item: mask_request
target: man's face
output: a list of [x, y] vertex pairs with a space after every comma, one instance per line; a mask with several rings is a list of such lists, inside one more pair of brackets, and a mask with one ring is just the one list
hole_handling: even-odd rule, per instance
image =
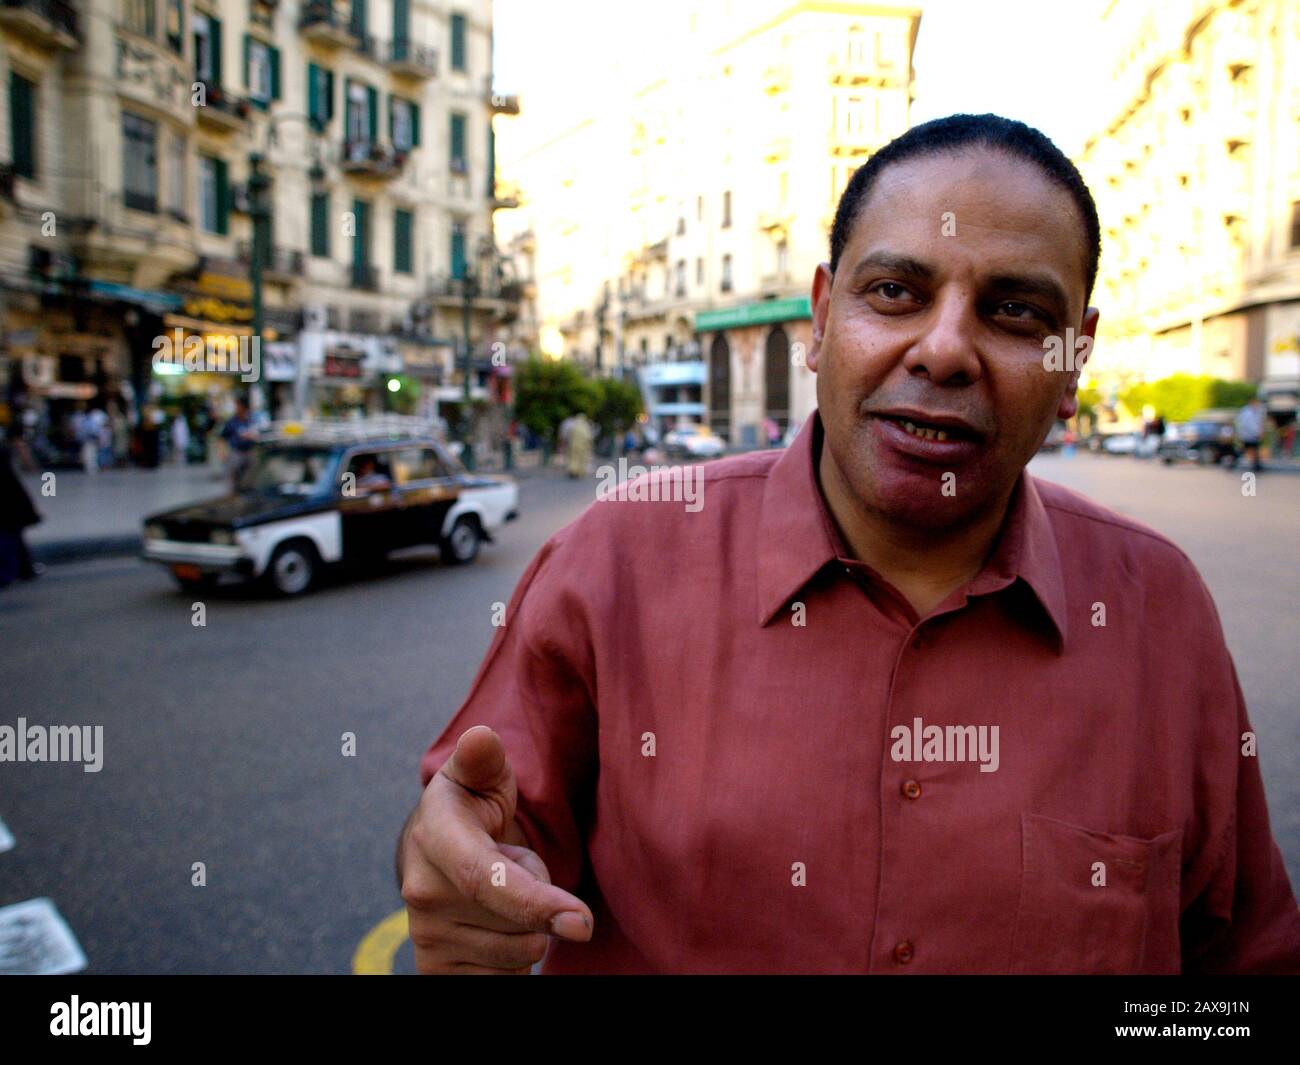
[[996, 151], [971, 149], [892, 164], [882, 171], [859, 212], [833, 278], [826, 263], [820, 267], [813, 287], [813, 343], [807, 363], [817, 375], [817, 397], [833, 474], [861, 505], [890, 521], [936, 530], [960, 525], [1004, 503], [1023, 467], [1034, 454], [1055, 420], [1075, 414], [1077, 372], [1044, 369], [1049, 337], [1060, 337], [1066, 357], [1074, 353], [1065, 336], [1069, 326], [1077, 337], [1096, 335], [1097, 311], [1085, 307], [1086, 263], [1081, 218], [1070, 195], [1029, 163]]

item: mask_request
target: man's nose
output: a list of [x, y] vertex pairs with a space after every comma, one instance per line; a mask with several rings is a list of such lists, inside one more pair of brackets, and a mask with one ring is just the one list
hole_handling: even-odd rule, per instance
[[904, 366], [909, 372], [926, 376], [935, 384], [966, 384], [978, 379], [982, 373], [981, 363], [976, 351], [974, 339], [978, 317], [972, 296], [958, 292], [940, 294], [926, 317], [922, 333], [909, 349], [904, 359]]

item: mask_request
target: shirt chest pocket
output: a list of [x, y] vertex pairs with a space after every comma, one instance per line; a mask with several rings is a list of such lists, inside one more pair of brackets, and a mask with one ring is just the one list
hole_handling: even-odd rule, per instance
[[1178, 928], [1180, 892], [1181, 828], [1146, 840], [1100, 832], [1027, 812], [1022, 815], [1022, 868], [1019, 903], [1012, 948], [1012, 973], [1071, 974], [1177, 973], [1180, 966]]

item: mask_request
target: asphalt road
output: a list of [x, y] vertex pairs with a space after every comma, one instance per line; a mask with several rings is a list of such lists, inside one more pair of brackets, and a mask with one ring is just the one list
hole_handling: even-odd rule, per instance
[[[300, 601], [271, 601], [243, 589], [222, 590], [206, 598], [206, 627], [192, 626], [191, 599], [177, 593], [165, 572], [128, 559], [54, 566], [43, 579], [0, 594], [0, 723], [103, 723], [105, 768], [91, 775], [74, 765], [0, 763], [0, 816], [17, 843], [0, 857], [0, 906], [39, 896], [51, 897], [87, 953], [90, 973], [348, 972], [356, 946], [377, 923], [401, 907], [391, 871], [396, 832], [418, 796], [417, 759], [458, 707], [492, 635], [492, 604], [505, 601], [537, 547], [594, 497], [594, 485], [546, 473], [521, 484], [523, 516], [468, 569], [439, 566], [434, 555], [401, 561], [373, 579], [334, 582]], [[1172, 536], [1195, 561], [1215, 594], [1257, 731], [1274, 824], [1294, 881], [1300, 880], [1300, 718], [1297, 714], [1300, 476], [1263, 476], [1256, 497], [1243, 497], [1234, 473], [1188, 467], [1168, 469], [1124, 457], [1038, 458], [1035, 473], [1067, 484]], [[191, 886], [194, 862], [205, 862], [207, 886]], [[356, 733], [356, 757], [341, 755], [344, 732]], [[412, 970], [409, 944], [397, 953], [396, 971]]]

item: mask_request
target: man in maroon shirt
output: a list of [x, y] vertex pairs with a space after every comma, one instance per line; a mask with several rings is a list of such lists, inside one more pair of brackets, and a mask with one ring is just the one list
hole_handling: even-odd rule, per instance
[[524, 972], [545, 955], [544, 972], [1180, 973], [1300, 971], [1300, 918], [1269, 824], [1253, 734], [1212, 599], [1188, 558], [1162, 535], [1024, 471], [1055, 419], [1075, 414], [1078, 369], [1095, 335], [1099, 313], [1088, 305], [1100, 252], [1096, 209], [1074, 166], [1036, 130], [993, 116], [956, 116], [916, 127], [875, 155], [848, 183], [812, 293], [818, 408], [787, 452], [757, 452], [704, 465], [696, 489], [661, 471], [596, 504], [546, 543], [522, 578], [465, 703], [420, 764], [425, 791], [398, 841], [398, 875], [421, 972]]

